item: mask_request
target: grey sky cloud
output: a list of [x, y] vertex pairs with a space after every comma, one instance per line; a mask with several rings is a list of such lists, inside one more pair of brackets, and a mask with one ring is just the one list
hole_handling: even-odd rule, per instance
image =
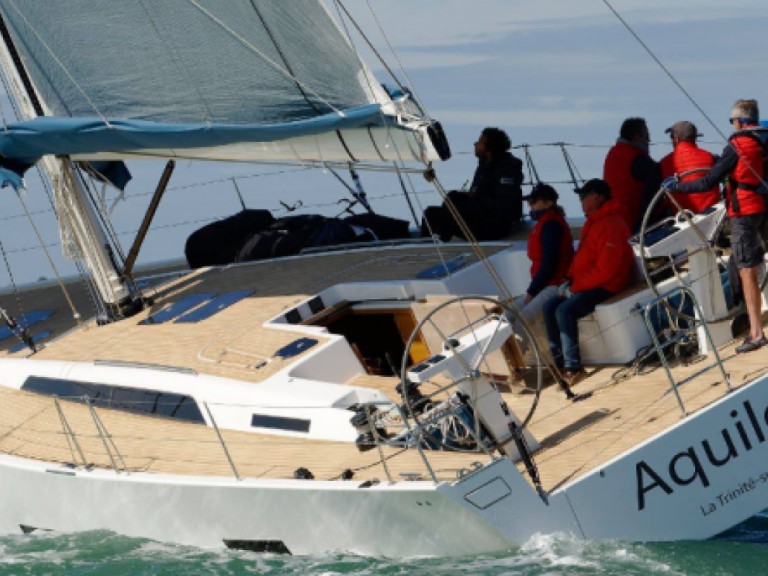
[[[617, 137], [621, 121], [628, 116], [646, 116], [653, 141], [650, 153], [658, 160], [671, 149], [664, 129], [682, 119], [693, 121], [706, 136], [705, 147], [719, 153], [730, 129], [727, 120], [732, 102], [741, 97], [760, 98], [768, 118], [768, 82], [763, 45], [768, 23], [766, 0], [609, 0], [695, 100], [695, 106], [636, 42], [601, 0], [347, 0], [343, 3], [356, 17], [402, 81], [411, 82], [426, 109], [443, 123], [455, 156], [435, 168], [447, 189], [458, 187], [471, 177], [476, 163], [471, 146], [484, 126], [492, 125], [506, 129], [515, 145], [530, 144], [530, 155], [542, 179], [555, 183], [570, 216], [580, 212], [560, 148], [542, 144], [567, 142], [581, 178], [601, 176], [604, 154]], [[142, 257], [161, 259], [181, 256], [185, 235], [208, 218], [228, 216], [241, 208], [230, 182], [214, 197], [182, 187], [188, 183], [260, 171], [251, 165], [205, 164], [180, 162], [171, 186], [175, 186], [158, 215], [158, 223], [169, 231], [150, 235]], [[243, 178], [237, 182], [248, 207], [280, 210], [278, 199], [290, 204], [301, 201], [313, 211], [334, 215], [339, 211], [338, 199], [348, 195], [329, 173], [316, 170], [264, 178]], [[136, 180], [129, 186], [129, 201], [116, 209], [119, 231], [135, 230], [147, 192], [153, 190], [163, 166], [133, 163]], [[411, 219], [396, 180], [363, 173], [362, 180], [377, 212]], [[419, 175], [410, 179], [421, 207], [441, 201], [436, 193]], [[373, 8], [408, 75], [401, 73], [368, 8]], [[392, 82], [356, 35], [355, 44], [382, 81]], [[33, 244], [26, 228], [3, 238], [8, 248]], [[16, 199], [6, 194], [2, 212], [12, 215], [21, 212]], [[45, 195], [30, 193], [32, 209], [49, 210]], [[58, 241], [56, 228], [44, 227], [51, 243]], [[29, 252], [16, 252], [10, 258], [26, 262]], [[325, 0], [332, 15], [337, 13], [332, 0]], [[178, 221], [190, 221], [188, 226], [172, 227]]]

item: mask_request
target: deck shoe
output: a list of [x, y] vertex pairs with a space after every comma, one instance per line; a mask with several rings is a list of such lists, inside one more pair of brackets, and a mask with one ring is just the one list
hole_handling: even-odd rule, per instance
[[573, 387], [574, 386], [586, 378], [587, 378], [588, 374], [582, 367], [577, 369], [565, 369], [562, 373], [564, 379], [569, 387]]
[[747, 353], [758, 349], [768, 344], [768, 339], [763, 335], [757, 339], [753, 339], [749, 336], [744, 340], [742, 344], [736, 347], [735, 350], [736, 354]]

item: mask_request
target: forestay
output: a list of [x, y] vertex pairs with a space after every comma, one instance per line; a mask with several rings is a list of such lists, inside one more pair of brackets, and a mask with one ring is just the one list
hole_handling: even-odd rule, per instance
[[42, 0], [0, 0], [0, 13], [45, 115], [75, 119], [19, 123], [6, 130], [0, 141], [3, 156], [28, 163], [44, 153], [67, 154], [82, 158], [109, 158], [146, 155], [155, 156], [245, 160], [271, 159], [312, 161], [405, 159], [426, 161], [437, 156], [427, 140], [429, 120], [409, 114], [382, 89], [319, 0], [270, 1], [266, 0], [70, 0], [61, 3]]

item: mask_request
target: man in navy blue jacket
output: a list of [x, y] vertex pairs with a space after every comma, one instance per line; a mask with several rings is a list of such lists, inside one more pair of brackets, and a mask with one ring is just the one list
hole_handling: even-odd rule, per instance
[[[522, 161], [509, 152], [511, 144], [507, 134], [498, 128], [489, 127], [484, 129], [475, 145], [475, 154], [478, 159], [478, 165], [469, 191], [453, 191], [448, 194], [448, 198], [476, 240], [498, 240], [508, 235], [519, 225], [522, 215], [522, 191], [521, 187], [523, 180]], [[441, 206], [433, 206], [425, 209], [422, 224], [422, 235], [427, 236], [438, 235], [442, 241], [448, 241], [454, 236], [467, 239], [445, 201]]]

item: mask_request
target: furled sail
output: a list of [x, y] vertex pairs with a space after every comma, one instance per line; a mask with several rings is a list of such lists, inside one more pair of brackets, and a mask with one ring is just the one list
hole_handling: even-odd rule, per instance
[[0, 152], [5, 160], [25, 165], [45, 154], [64, 154], [83, 159], [104, 159], [146, 156], [228, 160], [409, 160], [426, 161], [438, 158], [432, 139], [439, 131], [430, 119], [412, 114], [404, 96], [393, 99], [382, 89], [319, 0], [69, 0], [60, 3], [43, 0], [0, 0], [4, 39], [28, 78], [26, 83], [38, 101], [36, 115], [53, 116], [26, 120], [10, 126], [0, 136]]

